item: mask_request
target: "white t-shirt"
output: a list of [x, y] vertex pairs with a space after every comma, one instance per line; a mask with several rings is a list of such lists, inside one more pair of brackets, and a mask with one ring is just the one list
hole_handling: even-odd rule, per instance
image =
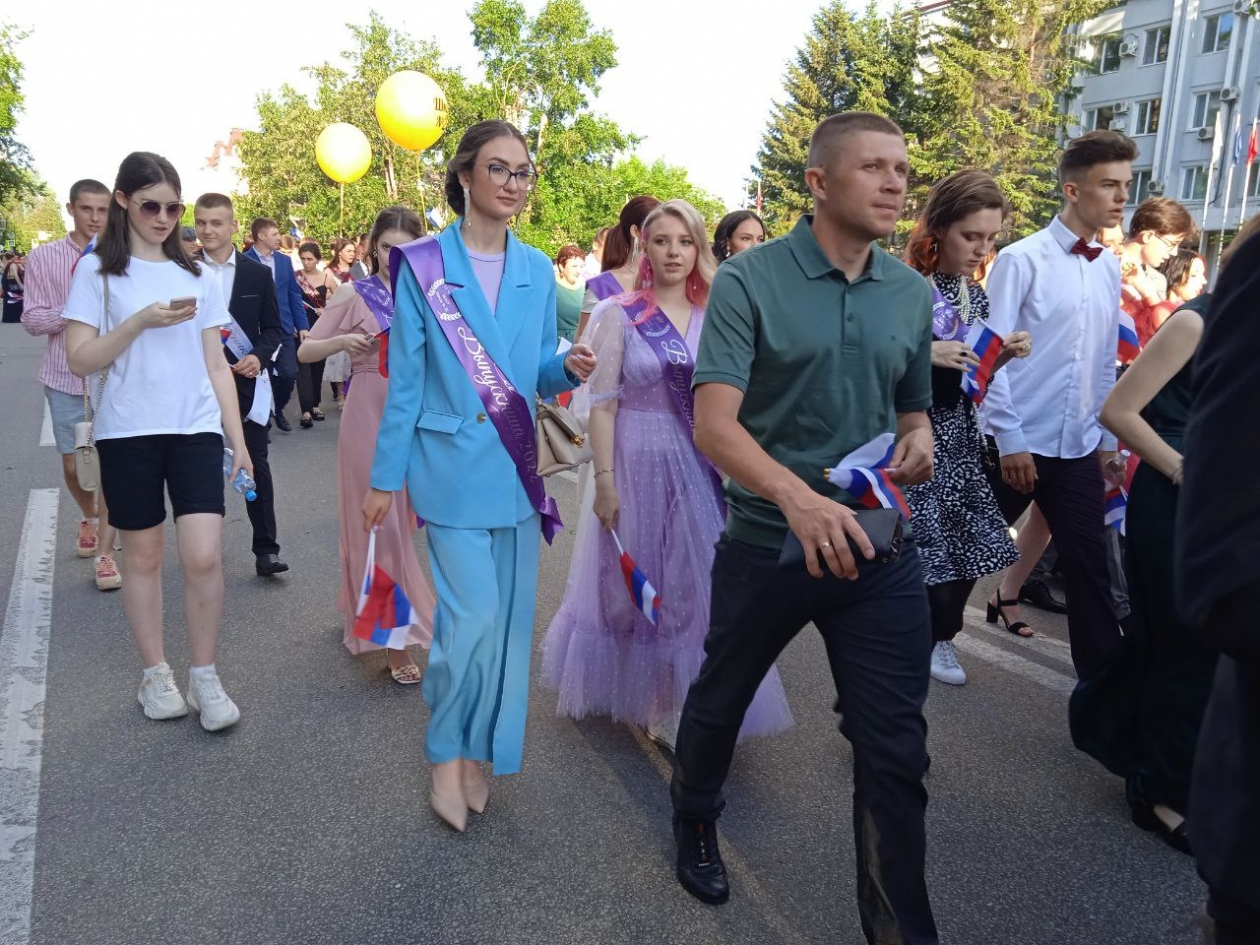
[[[155, 301], [167, 304], [175, 298], [197, 297], [197, 312], [194, 318], [174, 326], [146, 329], [120, 354], [111, 367], [96, 419], [95, 438], [106, 439], [160, 434], [190, 434], [221, 431], [221, 415], [205, 363], [202, 332], [230, 324], [218, 279], [211, 273], [196, 276], [171, 261], [156, 263], [131, 257], [126, 276], [109, 276], [110, 308], [107, 325], [101, 325], [103, 295], [98, 256], [92, 253], [82, 258], [75, 271], [63, 317], [97, 327], [103, 335]], [[88, 382], [91, 395], [95, 398], [100, 376], [94, 375]]]

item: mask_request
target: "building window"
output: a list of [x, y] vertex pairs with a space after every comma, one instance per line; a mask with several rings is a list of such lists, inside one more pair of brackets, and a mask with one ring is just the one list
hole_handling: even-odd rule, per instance
[[1134, 171], [1127, 202], [1128, 206], [1134, 206], [1142, 202], [1150, 196], [1149, 191], [1151, 180], [1151, 169]]
[[1220, 111], [1220, 91], [1214, 91], [1195, 94], [1192, 114], [1191, 129], [1214, 126]]
[[1094, 49], [1092, 64], [1096, 73], [1103, 74], [1119, 71], [1121, 64], [1120, 46], [1123, 39], [1118, 35], [1096, 37], [1093, 39]]
[[1246, 187], [1246, 195], [1249, 200], [1260, 196], [1260, 161], [1248, 165], [1247, 172], [1248, 175]]
[[1137, 103], [1136, 114], [1136, 125], [1133, 131], [1133, 135], [1146, 135], [1158, 133], [1161, 105], [1161, 99], [1143, 100]]
[[1228, 49], [1234, 27], [1234, 13], [1223, 13], [1207, 17], [1204, 21], [1204, 32], [1201, 52], [1205, 54], [1221, 51]]
[[1162, 63], [1168, 60], [1171, 30], [1171, 26], [1163, 26], [1147, 30], [1145, 36], [1142, 64], [1147, 65]]
[[1109, 130], [1111, 122], [1114, 118], [1114, 108], [1111, 104], [1088, 109], [1083, 112], [1081, 127], [1083, 131], [1104, 130]]
[[1206, 199], [1207, 189], [1207, 167], [1203, 165], [1196, 165], [1183, 168], [1180, 196], [1181, 201], [1197, 201]]

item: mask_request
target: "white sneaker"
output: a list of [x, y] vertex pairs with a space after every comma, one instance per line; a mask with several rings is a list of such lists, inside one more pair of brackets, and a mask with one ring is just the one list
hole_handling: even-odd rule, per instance
[[138, 694], [138, 699], [147, 718], [155, 720], [165, 720], [181, 717], [187, 714], [188, 708], [176, 685], [173, 672], [167, 663], [161, 662], [143, 681]]
[[935, 644], [932, 652], [930, 672], [932, 677], [944, 683], [951, 685], [963, 685], [966, 681], [966, 675], [958, 661], [955, 646], [952, 641], [942, 641]]
[[667, 717], [658, 717], [648, 727], [647, 732], [650, 739], [672, 752], [675, 750], [678, 730], [679, 718], [672, 716]]
[[199, 679], [190, 673], [188, 692], [188, 703], [191, 708], [200, 713], [200, 723], [206, 731], [217, 731], [228, 727], [238, 722], [240, 718], [240, 710], [226, 694], [216, 673]]

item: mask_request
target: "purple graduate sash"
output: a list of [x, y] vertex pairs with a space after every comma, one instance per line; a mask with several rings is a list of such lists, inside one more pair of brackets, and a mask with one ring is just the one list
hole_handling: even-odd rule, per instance
[[604, 271], [586, 282], [586, 288], [592, 291], [599, 301], [621, 294], [625, 291], [611, 271]]
[[[382, 343], [378, 360], [382, 366], [381, 375], [388, 377], [386, 366], [387, 360], [388, 331], [392, 322], [394, 305], [392, 294], [377, 274], [365, 279], [353, 281], [351, 284], [377, 321]], [[353, 376], [352, 373], [343, 384], [343, 398], [348, 395]]]
[[534, 422], [528, 404], [472, 331], [451, 295], [451, 285], [446, 281], [440, 245], [433, 236], [392, 248], [390, 268], [396, 291], [398, 274], [403, 258], [409, 264], [443, 333], [477, 393], [485, 411], [515, 466], [529, 502], [542, 516], [542, 534], [549, 545], [562, 527], [557, 505], [546, 493], [542, 478], [537, 473], [538, 455]]
[[[657, 358], [670, 391], [679, 417], [683, 423], [689, 438], [694, 436], [694, 397], [691, 386], [695, 367], [691, 354], [682, 335], [659, 307], [648, 319], [641, 318], [648, 307], [645, 299], [639, 299], [624, 307], [626, 315]], [[720, 476], [710, 460], [696, 449], [697, 453], [709, 472], [720, 502], [725, 506]]]

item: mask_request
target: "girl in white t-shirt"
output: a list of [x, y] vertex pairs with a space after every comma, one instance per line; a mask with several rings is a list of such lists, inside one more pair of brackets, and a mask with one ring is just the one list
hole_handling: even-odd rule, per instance
[[[180, 179], [169, 161], [153, 153], [134, 152], [120, 166], [106, 224], [94, 253], [84, 257], [75, 271], [65, 309], [68, 364], [96, 396], [102, 371], [109, 370], [102, 394], [97, 400], [95, 434], [110, 522], [122, 533], [129, 574], [123, 589], [124, 605], [145, 669], [138, 699], [149, 719], [168, 719], [185, 715], [190, 704], [207, 730], [226, 728], [239, 720], [239, 710], [223, 690], [214, 665], [224, 597], [221, 548], [222, 519], [225, 511], [222, 460], [225, 437], [234, 452], [232, 476], [240, 469], [253, 473], [243, 434], [234, 381], [222, 352], [220, 329], [231, 321], [216, 278], [203, 278], [198, 264], [187, 255], [180, 238]], [[185, 587], [185, 612], [193, 658], [186, 705], [163, 653], [162, 563], [164, 551], [165, 490], [170, 496]]]

